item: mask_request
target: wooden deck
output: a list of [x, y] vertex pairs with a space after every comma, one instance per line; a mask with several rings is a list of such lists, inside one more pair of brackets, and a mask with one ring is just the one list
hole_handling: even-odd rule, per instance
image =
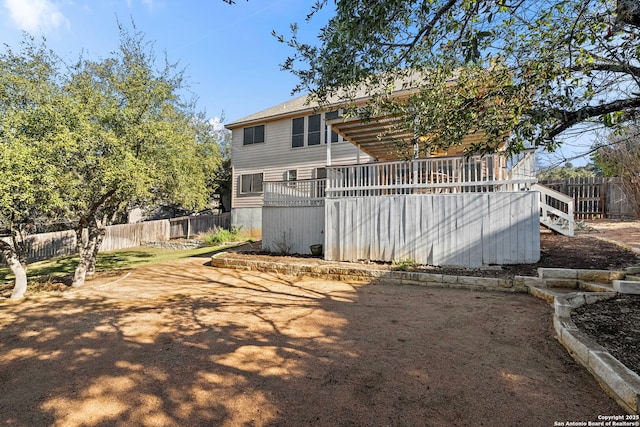
[[549, 208], [547, 199], [557, 197], [536, 184], [533, 152], [526, 152], [517, 159], [509, 159], [499, 154], [483, 156], [418, 159], [410, 162], [385, 162], [327, 167], [327, 180], [313, 180], [265, 183], [265, 201], [263, 211], [263, 249], [276, 252], [309, 253], [309, 245], [323, 243], [327, 260], [353, 261], [364, 260], [386, 261], [411, 260], [423, 264], [474, 267], [491, 264], [535, 263], [540, 257], [539, 236], [541, 222], [561, 232], [568, 223], [567, 233], [573, 233], [572, 204], [565, 203], [567, 212]]

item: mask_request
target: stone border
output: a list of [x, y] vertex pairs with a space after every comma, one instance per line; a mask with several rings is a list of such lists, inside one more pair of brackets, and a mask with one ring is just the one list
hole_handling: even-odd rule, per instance
[[[553, 322], [558, 341], [566, 348], [571, 356], [594, 376], [605, 392], [615, 399], [622, 408], [631, 414], [637, 414], [640, 409], [640, 377], [617, 360], [603, 347], [593, 341], [577, 328], [571, 317], [571, 311], [581, 305], [615, 297], [618, 293], [640, 293], [640, 282], [622, 280], [626, 274], [638, 272], [630, 269], [626, 272], [605, 270], [539, 269], [539, 277], [515, 276], [513, 280], [506, 279], [448, 275], [409, 271], [365, 269], [356, 267], [336, 265], [316, 265], [300, 263], [291, 264], [259, 260], [232, 258], [225, 258], [226, 252], [219, 252], [211, 257], [211, 263], [213, 267], [266, 272], [294, 276], [305, 276], [339, 281], [362, 282], [384, 281], [384, 283], [513, 292], [527, 292], [546, 300], [554, 305], [554, 313]], [[563, 295], [550, 294], [550, 299], [535, 293], [536, 288], [551, 289], [555, 287], [575, 289], [575, 292]], [[613, 282], [614, 289], [591, 282]], [[580, 292], [583, 287], [588, 288], [593, 287], [595, 292]]]
[[371, 269], [337, 265], [316, 265], [300, 263], [294, 263], [290, 264], [278, 262], [232, 258], [224, 258], [225, 253], [221, 252], [211, 256], [211, 266], [219, 268], [228, 268], [242, 270], [250, 270], [294, 276], [304, 276], [329, 280], [361, 283], [366, 282], [383, 281], [390, 284], [413, 285], [480, 290], [491, 290], [507, 292], [528, 292], [523, 280], [498, 278], [463, 276], [456, 276], [433, 273], [391, 270]]
[[554, 316], [553, 321], [558, 340], [568, 351], [573, 358], [590, 372], [597, 380], [605, 391], [624, 409], [631, 414], [640, 414], [640, 376], [629, 369], [615, 358], [603, 347], [592, 340], [583, 332], [579, 330], [571, 318], [571, 311], [583, 305], [594, 303], [598, 301], [614, 298], [617, 294], [616, 292], [604, 292], [600, 293], [575, 293], [563, 296], [556, 296], [554, 303]]

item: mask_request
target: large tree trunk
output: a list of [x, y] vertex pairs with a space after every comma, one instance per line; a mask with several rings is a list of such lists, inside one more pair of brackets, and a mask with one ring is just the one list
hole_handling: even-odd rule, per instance
[[[98, 221], [92, 216], [88, 221], [82, 221], [76, 230], [76, 234], [79, 257], [79, 262], [74, 274], [72, 285], [74, 287], [82, 286], [85, 282], [87, 274], [92, 275], [95, 271], [95, 260], [101, 243], [104, 236], [105, 230], [99, 226]], [[85, 228], [82, 224], [86, 225], [87, 230], [86, 237], [83, 232]]]
[[97, 230], [98, 235], [97, 235], [95, 243], [93, 246], [92, 256], [89, 258], [87, 268], [87, 275], [91, 275], [95, 274], [95, 266], [98, 253], [99, 250], [104, 238], [106, 230], [102, 227], [98, 227]]
[[14, 288], [10, 299], [18, 299], [24, 297], [27, 287], [27, 282], [26, 265], [21, 262], [20, 257], [14, 246], [0, 239], [0, 250], [4, 256], [9, 267], [15, 276]]

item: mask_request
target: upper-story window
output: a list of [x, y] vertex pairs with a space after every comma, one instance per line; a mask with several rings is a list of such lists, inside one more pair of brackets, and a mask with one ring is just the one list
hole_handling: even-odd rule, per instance
[[[327, 131], [323, 131], [323, 113], [302, 117], [292, 119], [292, 148], [320, 145], [327, 142], [328, 138], [331, 138], [331, 142], [335, 143], [340, 141], [339, 135], [332, 131], [329, 137]], [[338, 111], [324, 113], [324, 120], [338, 117]]]
[[311, 146], [312, 145], [320, 145], [321, 141], [321, 114], [315, 114], [317, 115], [312, 115], [308, 117], [308, 140], [307, 145]]
[[294, 148], [299, 147], [303, 147], [304, 145], [305, 134], [304, 130], [305, 126], [305, 117], [295, 118], [292, 121], [292, 147]]
[[259, 126], [245, 127], [243, 130], [243, 145], [249, 145], [253, 144], [264, 143], [265, 129], [265, 125], [257, 125]]

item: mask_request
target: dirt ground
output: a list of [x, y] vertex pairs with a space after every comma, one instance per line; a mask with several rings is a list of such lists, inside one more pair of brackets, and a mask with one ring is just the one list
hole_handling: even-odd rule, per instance
[[[553, 336], [550, 305], [528, 295], [387, 285], [380, 283], [359, 285], [211, 268], [205, 258], [192, 258], [92, 279], [85, 288], [56, 295], [39, 295], [18, 302], [0, 301], [0, 426], [91, 426], [95, 425], [188, 426], [383, 426], [516, 426], [553, 426], [555, 421], [598, 421], [598, 415], [622, 414], [622, 410], [603, 392], [589, 373], [577, 365]], [[611, 257], [636, 263], [621, 246], [611, 245]], [[582, 264], [594, 269], [592, 236], [572, 240], [592, 242]]]

